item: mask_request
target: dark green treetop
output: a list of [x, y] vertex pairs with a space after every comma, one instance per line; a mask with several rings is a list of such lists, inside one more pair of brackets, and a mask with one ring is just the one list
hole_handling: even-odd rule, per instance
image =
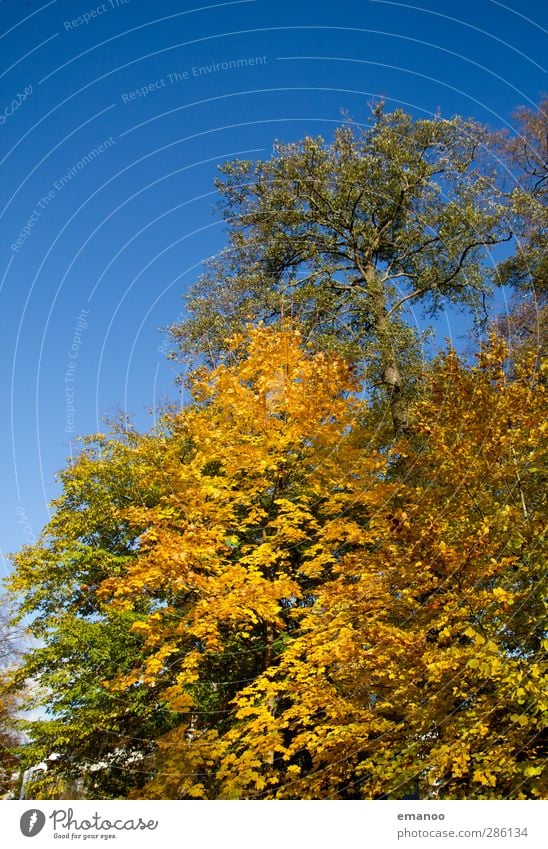
[[287, 315], [299, 319], [314, 344], [366, 362], [373, 385], [385, 388], [396, 432], [407, 429], [406, 395], [412, 376], [418, 338], [407, 309], [418, 304], [431, 314], [451, 301], [475, 308], [489, 289], [490, 247], [510, 238], [503, 193], [498, 190], [486, 147], [488, 132], [471, 119], [415, 119], [401, 110], [386, 114], [380, 105], [364, 127], [349, 121], [337, 129], [330, 144], [320, 137], [287, 144], [276, 143], [272, 157], [265, 161], [233, 161], [222, 166], [217, 186], [220, 196], [219, 207], [228, 228], [227, 249], [206, 262], [205, 272], [188, 295], [188, 317], [171, 330], [183, 353], [201, 355], [214, 362], [225, 349], [226, 339], [248, 322], [275, 321]]

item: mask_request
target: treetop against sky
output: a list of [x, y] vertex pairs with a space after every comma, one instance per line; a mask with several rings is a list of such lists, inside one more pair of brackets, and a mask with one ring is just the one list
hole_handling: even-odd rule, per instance
[[[159, 4], [58, 2], [24, 10], [12, 0], [2, 3], [3, 93], [0, 109], [3, 149], [0, 160], [4, 198], [0, 212], [5, 237], [2, 270], [3, 325], [2, 392], [9, 401], [2, 432], [7, 451], [5, 502], [0, 525], [4, 553], [34, 538], [48, 516], [47, 502], [59, 491], [53, 477], [73, 451], [75, 435], [101, 429], [103, 416], [122, 406], [145, 428], [150, 422], [149, 409], [167, 397], [176, 398], [173, 364], [165, 359], [165, 331], [185, 309], [181, 299], [198, 277], [204, 260], [217, 254], [227, 244], [221, 216], [212, 216], [217, 166], [234, 159], [269, 160], [275, 138], [288, 143], [322, 134], [329, 143], [345, 109], [358, 124], [367, 121], [369, 101], [384, 99], [388, 113], [400, 107], [420, 118], [461, 115], [501, 128], [513, 127], [511, 113], [518, 104], [533, 108], [545, 84], [544, 53], [545, 7], [531, 2], [527, 8], [488, 1], [425, 5], [346, 1], [336, 4], [243, 1], [203, 6], [166, 0]], [[458, 338], [468, 326], [461, 313], [446, 306], [434, 322], [439, 337]], [[68, 357], [80, 311], [90, 311], [76, 357]], [[411, 300], [413, 326], [424, 327], [418, 304]], [[186, 71], [216, 65], [221, 71], [196, 77]], [[499, 292], [495, 309], [505, 310], [504, 297]], [[132, 92], [147, 90], [147, 96], [128, 98]]]

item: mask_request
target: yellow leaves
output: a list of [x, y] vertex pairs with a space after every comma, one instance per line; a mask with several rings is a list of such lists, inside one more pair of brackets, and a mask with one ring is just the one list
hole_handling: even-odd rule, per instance
[[131, 626], [131, 630], [132, 632], [140, 634], [144, 636], [148, 636], [151, 630], [151, 625], [149, 622], [139, 621], [135, 621]]
[[255, 716], [257, 712], [255, 706], [246, 705], [237, 709], [236, 716], [237, 719], [244, 719], [251, 716]]
[[487, 787], [495, 787], [497, 782], [496, 781], [496, 777], [493, 773], [488, 771], [484, 771], [480, 769], [476, 769], [472, 776], [472, 781], [480, 784]]
[[518, 704], [524, 704], [526, 700], [526, 690], [522, 687], [518, 687], [516, 691], [516, 695]]
[[277, 540], [272, 542], [265, 542], [253, 548], [250, 553], [247, 553], [242, 556], [240, 563], [252, 569], [268, 569], [284, 558], [284, 552], [278, 549]]
[[142, 682], [142, 674], [140, 670], [134, 670], [133, 672], [119, 677], [113, 681], [109, 680], [102, 681], [101, 683], [104, 688], [113, 692], [123, 691], [135, 684]]
[[206, 497], [216, 498], [221, 497], [226, 497], [226, 493], [218, 487], [211, 484], [207, 484], [203, 486], [203, 491]]
[[484, 520], [478, 530], [477, 534], [479, 538], [483, 538], [489, 535], [491, 529], [488, 521]]
[[190, 694], [183, 691], [180, 686], [173, 686], [168, 688], [164, 691], [164, 695], [169, 704], [171, 709], [177, 712], [186, 712], [195, 705], [194, 699]]
[[364, 544], [369, 540], [369, 536], [366, 530], [355, 522], [345, 517], [337, 517], [326, 524], [322, 533], [322, 539], [325, 543], [340, 542], [344, 541], [349, 544]]
[[514, 594], [510, 593], [502, 588], [497, 586], [493, 591], [493, 596], [497, 602], [501, 603], [505, 605], [510, 605], [514, 604]]
[[510, 719], [515, 722], [522, 727], [527, 727], [530, 723], [530, 718], [524, 714], [511, 714]]
[[451, 774], [456, 778], [460, 778], [468, 771], [469, 763], [469, 750], [463, 750], [463, 751], [456, 753], [453, 759], [451, 770]]
[[[527, 382], [498, 379], [500, 353], [487, 354], [473, 372], [451, 355], [437, 366], [416, 409], [422, 430], [390, 452], [377, 450], [368, 410], [355, 399], [356, 381], [341, 360], [302, 352], [298, 334], [261, 329], [239, 339], [235, 365], [195, 375], [197, 397], [208, 400], [166, 419], [162, 443], [137, 439], [131, 458], [138, 469], [127, 482], [128, 458], [121, 453], [110, 475], [120, 481], [121, 498], [104, 521], [102, 495], [94, 506], [96, 525], [68, 513], [65, 526], [101, 537], [110, 522], [117, 551], [129, 526], [134, 531], [125, 560], [103, 559], [95, 551], [72, 554], [86, 599], [93, 581], [102, 616], [123, 608], [134, 611], [124, 622], [124, 637], [130, 644], [125, 674], [105, 682], [110, 691], [139, 694], [138, 710], [151, 698], [188, 717], [160, 747], [157, 786], [171, 773], [173, 797], [336, 796], [346, 786], [362, 797], [393, 792], [407, 776], [424, 771], [434, 794], [510, 794], [523, 778], [537, 779], [537, 773], [523, 773], [519, 754], [540, 727], [544, 699], [535, 630], [540, 551], [529, 465], [538, 447], [540, 404]], [[31, 584], [47, 566], [48, 550], [24, 555], [25, 580]], [[510, 447], [515, 451], [529, 517], [525, 522]], [[61, 544], [54, 563], [68, 559]], [[89, 462], [85, 491], [96, 470]]]
[[[499, 647], [493, 640], [484, 641], [481, 637], [480, 640], [475, 639], [475, 643], [479, 648], [478, 653], [467, 661], [467, 667], [478, 672], [483, 677], [494, 679], [501, 678], [506, 668]], [[467, 629], [466, 634], [470, 636], [474, 634], [473, 629]]]
[[428, 774], [428, 783], [433, 786], [442, 781], [446, 781], [448, 776], [459, 779], [468, 774], [471, 762], [471, 757], [470, 746], [459, 740], [450, 745], [442, 743], [437, 747], [430, 760], [430, 768]]
[[287, 767], [285, 771], [289, 779], [295, 779], [301, 775], [301, 767], [295, 764], [292, 764]]
[[238, 546], [239, 544], [239, 538], [236, 534], [231, 534], [226, 536], [224, 540], [227, 545], [234, 548]]
[[476, 645], [481, 646], [485, 641], [484, 637], [480, 634], [472, 627], [467, 627], [463, 632], [463, 634], [473, 640]]
[[452, 633], [451, 629], [447, 627], [444, 627], [439, 633], [438, 638], [443, 641], [447, 640], [451, 637]]
[[543, 766], [527, 766], [524, 771], [524, 777], [532, 777], [540, 775], [543, 773]]
[[165, 642], [158, 651], [145, 660], [144, 667], [146, 680], [154, 680], [157, 674], [164, 669], [166, 660], [175, 652], [177, 651], [177, 646], [169, 642]]
[[204, 785], [200, 783], [190, 784], [187, 788], [186, 792], [191, 798], [200, 799], [207, 799], [207, 793]]
[[433, 683], [441, 681], [449, 673], [454, 673], [458, 667], [460, 661], [455, 657], [449, 656], [440, 656], [438, 660], [430, 661], [427, 665], [429, 681]]

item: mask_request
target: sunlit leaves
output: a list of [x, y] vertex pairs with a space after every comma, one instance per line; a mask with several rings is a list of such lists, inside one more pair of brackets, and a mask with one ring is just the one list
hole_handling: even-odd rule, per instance
[[[196, 404], [165, 417], [158, 431], [144, 437], [101, 439], [65, 473], [66, 491], [41, 542], [17, 556], [13, 587], [23, 594], [22, 610], [40, 613], [35, 628], [46, 644], [30, 654], [21, 676], [34, 676], [54, 693], [52, 709], [72, 730], [68, 738], [59, 722], [41, 723], [41, 754], [48, 743], [75, 760], [81, 755], [124, 764], [132, 777], [122, 792], [154, 798], [372, 798], [403, 795], [418, 777], [424, 795], [433, 798], [528, 798], [540, 795], [541, 730], [547, 714], [543, 673], [542, 541], [545, 505], [539, 483], [545, 448], [545, 384], [534, 353], [516, 350], [509, 369], [505, 344], [494, 335], [471, 366], [449, 351], [424, 376], [423, 394], [410, 411], [414, 433], [396, 442], [390, 451], [375, 449], [375, 418], [359, 396], [360, 374], [336, 356], [312, 352], [290, 326], [281, 331], [261, 326], [233, 340], [234, 360], [193, 376]], [[121, 785], [104, 783], [110, 794]]]

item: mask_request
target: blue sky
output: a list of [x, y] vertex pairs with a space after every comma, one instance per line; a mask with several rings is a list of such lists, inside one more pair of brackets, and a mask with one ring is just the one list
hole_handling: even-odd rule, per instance
[[[0, 550], [5, 554], [34, 539], [48, 517], [48, 503], [58, 491], [54, 476], [73, 451], [75, 435], [104, 429], [103, 416], [122, 409], [132, 413], [140, 427], [149, 427], [152, 407], [168, 396], [175, 397], [173, 365], [166, 360], [164, 327], [183, 312], [183, 294], [199, 273], [200, 263], [223, 247], [223, 228], [212, 212], [216, 166], [231, 157], [268, 157], [275, 139], [292, 140], [307, 134], [331, 135], [346, 108], [359, 122], [373, 97], [384, 97], [389, 109], [401, 104], [419, 117], [440, 110], [446, 118], [458, 112], [503, 128], [517, 104], [534, 105], [545, 85], [547, 11], [541, 0], [462, 0], [419, 0], [415, 3], [345, 0], [331, 3], [254, 0], [209, 4], [184, 0], [90, 0], [0, 0], [0, 209], [2, 240], [0, 246], [2, 447], [2, 498], [0, 514]], [[450, 315], [440, 324], [447, 335], [459, 334], [459, 319]]]

